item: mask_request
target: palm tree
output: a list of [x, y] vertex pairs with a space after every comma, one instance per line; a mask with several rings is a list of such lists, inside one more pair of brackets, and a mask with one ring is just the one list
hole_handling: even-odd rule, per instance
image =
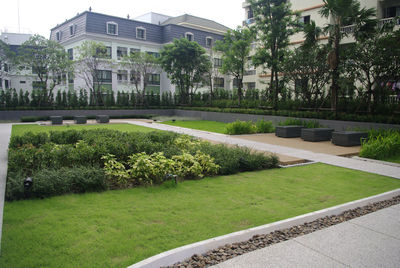
[[371, 19], [376, 13], [374, 9], [361, 8], [358, 0], [323, 0], [324, 4], [320, 11], [321, 16], [331, 20], [330, 21], [325, 28], [324, 31], [329, 34], [330, 42], [333, 46], [329, 54], [328, 59], [329, 64], [332, 71], [331, 98], [331, 108], [337, 112], [337, 108], [339, 84], [338, 85], [340, 75], [339, 71], [340, 55], [340, 40], [348, 33], [340, 31], [343, 26], [354, 25], [356, 34], [371, 29], [371, 25], [376, 24], [376, 20]]

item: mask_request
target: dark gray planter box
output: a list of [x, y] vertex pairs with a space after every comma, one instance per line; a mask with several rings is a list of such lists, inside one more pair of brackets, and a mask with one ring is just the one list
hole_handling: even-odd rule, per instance
[[75, 124], [86, 124], [87, 122], [87, 120], [86, 116], [75, 116], [74, 119]]
[[107, 115], [97, 115], [96, 118], [97, 123], [109, 123], [109, 116]]
[[306, 141], [314, 142], [323, 141], [327, 141], [331, 140], [333, 129], [327, 128], [303, 128], [301, 134], [301, 138]]
[[300, 126], [293, 125], [291, 126], [277, 126], [276, 129], [275, 134], [277, 137], [288, 138], [300, 137], [301, 135], [301, 129], [304, 127]]
[[53, 126], [54, 125], [62, 125], [63, 123], [63, 117], [61, 116], [50, 116], [50, 120]]
[[368, 133], [364, 132], [348, 131], [338, 131], [332, 133], [332, 143], [339, 146], [347, 146], [345, 147], [353, 146], [357, 146], [361, 145], [361, 140], [363, 139], [367, 139], [368, 137]]

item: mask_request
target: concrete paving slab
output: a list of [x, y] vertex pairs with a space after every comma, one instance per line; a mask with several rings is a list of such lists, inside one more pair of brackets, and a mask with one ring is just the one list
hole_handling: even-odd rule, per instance
[[363, 227], [367, 228], [376, 232], [384, 234], [400, 240], [400, 210], [388, 208], [388, 209], [378, 211], [372, 214], [365, 215], [364, 217], [356, 218], [350, 222]]
[[322, 254], [352, 267], [399, 267], [400, 259], [400, 240], [354, 224], [350, 221], [301, 237], [294, 239], [299, 243]]
[[3, 214], [4, 204], [6, 185], [6, 181], [8, 162], [8, 149], [9, 141], [11, 134], [11, 132], [12, 124], [0, 124], [0, 251], [1, 249], [2, 226], [3, 220]]
[[275, 245], [246, 254], [240, 256], [211, 267], [216, 268], [237, 268], [250, 267], [254, 268], [277, 267], [296, 267], [300, 268], [302, 267], [306, 268], [333, 267], [347, 267], [347, 266], [337, 261], [323, 255], [298, 243], [294, 240], [290, 240]]

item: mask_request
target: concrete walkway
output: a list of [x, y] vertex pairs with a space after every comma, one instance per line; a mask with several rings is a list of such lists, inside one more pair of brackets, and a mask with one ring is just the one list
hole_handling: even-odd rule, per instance
[[215, 268], [233, 268], [250, 267], [254, 268], [277, 267], [400, 267], [400, 205], [393, 206], [316, 232], [245, 254], [212, 267]]
[[3, 214], [5, 194], [6, 186], [6, 181], [8, 162], [8, 149], [9, 141], [11, 134], [11, 132], [12, 124], [0, 124], [0, 251], [1, 249], [2, 226], [3, 222]]
[[305, 159], [316, 162], [319, 162], [331, 165], [367, 172], [400, 179], [400, 167], [388, 165], [381, 163], [376, 163], [368, 162], [357, 159], [343, 157], [320, 153], [315, 153], [310, 151], [287, 147], [253, 141], [241, 139], [240, 136], [231, 136], [222, 134], [203, 131], [154, 123], [150, 123], [139, 121], [130, 120], [124, 122], [131, 124], [147, 127], [160, 130], [170, 131], [193, 136], [199, 138], [222, 143], [247, 147], [251, 149], [289, 156], [301, 159]]

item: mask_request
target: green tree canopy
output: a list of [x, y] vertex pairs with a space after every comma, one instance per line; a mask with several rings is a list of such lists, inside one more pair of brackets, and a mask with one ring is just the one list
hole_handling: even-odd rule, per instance
[[165, 45], [161, 52], [161, 66], [167, 73], [173, 84], [176, 84], [181, 99], [181, 103], [188, 103], [190, 100], [189, 96], [195, 86], [204, 80], [205, 73], [211, 68], [211, 63], [208, 56], [207, 58], [205, 49], [200, 46], [197, 42], [190, 41], [184, 38], [181, 39], [175, 39], [172, 44]]
[[223, 40], [215, 42], [215, 50], [222, 52], [222, 62], [221, 73], [228, 74], [234, 76], [238, 82], [238, 105], [241, 105], [242, 92], [243, 84], [243, 78], [246, 67], [247, 59], [250, 53], [251, 45], [253, 38], [253, 33], [249, 29], [240, 27], [235, 30], [229, 30], [225, 35]]
[[39, 35], [33, 35], [30, 39], [23, 43], [18, 52], [18, 63], [19, 65], [32, 67], [32, 73], [36, 75], [38, 78], [42, 87], [41, 98], [38, 105], [45, 104], [51, 104], [53, 93], [53, 89], [62, 82], [62, 76], [72, 71], [72, 62], [69, 60], [68, 55], [62, 46], [56, 42], [47, 39]]
[[255, 22], [254, 28], [257, 33], [258, 48], [253, 58], [254, 65], [263, 66], [265, 70], [270, 70], [270, 78], [269, 89], [272, 93], [275, 110], [277, 109], [277, 105], [279, 93], [279, 74], [282, 70], [283, 59], [287, 53], [287, 48], [289, 45], [289, 37], [299, 31], [298, 15], [291, 11], [291, 5], [289, 1], [285, 0], [249, 0], [254, 14]]

